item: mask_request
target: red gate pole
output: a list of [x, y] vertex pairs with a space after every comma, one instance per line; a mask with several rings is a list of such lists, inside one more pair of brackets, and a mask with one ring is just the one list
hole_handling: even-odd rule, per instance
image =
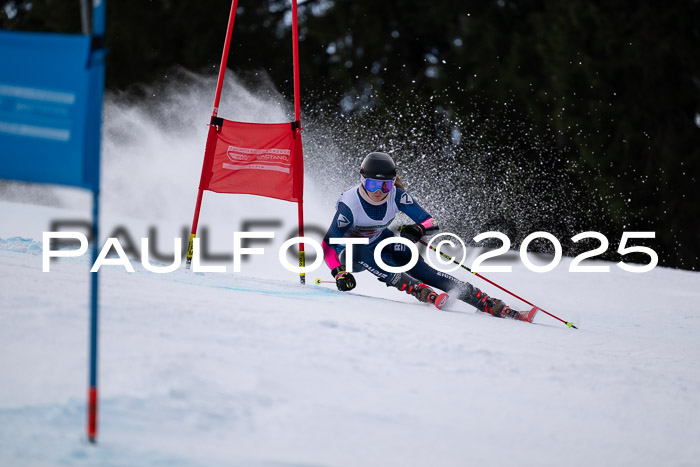
[[[295, 112], [295, 138], [301, 138], [300, 110], [300, 94], [299, 71], [298, 33], [297, 0], [292, 0], [292, 32], [293, 54], [294, 90]], [[300, 237], [304, 237], [303, 204], [303, 189], [298, 201], [298, 228]], [[304, 243], [299, 243], [299, 267], [305, 267], [305, 256]], [[305, 285], [305, 273], [300, 272], [300, 283]]]
[[[218, 112], [223, 83], [227, 62], [237, 6], [238, 0], [233, 0], [230, 11], [225, 42], [218, 77], [212, 114], [212, 121], [210, 121], [210, 127], [205, 148], [208, 147], [212, 135], [212, 131], [216, 131], [216, 127], [213, 123], [213, 119], [218, 116]], [[207, 165], [207, 152], [206, 148], [205, 152], [195, 209], [187, 252], [186, 268], [190, 269], [193, 253], [193, 241], [196, 236], [203, 192], [202, 186]]]

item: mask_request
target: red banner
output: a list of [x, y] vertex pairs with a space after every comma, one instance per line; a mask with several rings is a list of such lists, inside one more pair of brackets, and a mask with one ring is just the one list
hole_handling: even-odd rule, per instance
[[219, 119], [220, 126], [211, 125], [207, 140], [203, 173], [200, 189], [221, 193], [233, 193], [258, 195], [295, 202], [301, 202], [303, 197], [303, 158], [300, 128], [293, 128], [293, 123], [268, 124], [235, 122], [227, 120]]

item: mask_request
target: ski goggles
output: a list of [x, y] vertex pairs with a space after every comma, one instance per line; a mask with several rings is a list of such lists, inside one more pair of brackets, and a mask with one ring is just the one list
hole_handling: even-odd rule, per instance
[[367, 192], [372, 193], [380, 190], [384, 193], [389, 193], [393, 186], [395, 180], [380, 180], [362, 177], [363, 185]]

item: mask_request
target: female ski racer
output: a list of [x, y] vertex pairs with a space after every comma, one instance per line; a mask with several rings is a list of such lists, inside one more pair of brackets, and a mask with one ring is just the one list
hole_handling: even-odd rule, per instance
[[[324, 258], [340, 291], [350, 291], [356, 287], [355, 277], [346, 268], [342, 261], [345, 245], [329, 243], [331, 238], [350, 237], [363, 237], [369, 240], [368, 245], [352, 245], [353, 271], [367, 270], [387, 285], [408, 293], [422, 302], [431, 303], [441, 309], [449, 293], [479, 310], [497, 317], [506, 317], [531, 322], [536, 310], [520, 313], [510, 308], [502, 301], [491, 297], [469, 283], [461, 281], [450, 275], [433, 269], [420, 256], [416, 265], [405, 273], [387, 273], [374, 261], [374, 249], [381, 241], [395, 235], [387, 228], [400, 210], [416, 223], [401, 229], [401, 236], [413, 242], [419, 241], [424, 235], [436, 233], [439, 228], [437, 223], [405, 190], [397, 176], [395, 163], [387, 153], [373, 152], [364, 158], [360, 170], [360, 184], [344, 192], [337, 202], [335, 215], [322, 243]], [[407, 246], [399, 243], [393, 243], [382, 249], [381, 258], [389, 266], [398, 267], [407, 264], [411, 258], [411, 252]], [[431, 287], [447, 292], [439, 295]]]

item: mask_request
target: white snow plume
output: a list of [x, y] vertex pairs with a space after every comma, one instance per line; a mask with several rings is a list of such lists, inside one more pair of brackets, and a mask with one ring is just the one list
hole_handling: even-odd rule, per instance
[[[217, 77], [200, 75], [177, 69], [161, 82], [148, 86], [142, 86], [138, 91], [139, 98], [134, 98], [134, 92], [108, 95], [105, 103], [103, 172], [104, 208], [133, 217], [149, 219], [186, 219], [191, 217], [200, 177], [208, 124], [211, 116]], [[286, 102], [264, 79], [255, 87], [245, 87], [233, 73], [228, 72], [223, 86], [219, 116], [233, 120], [265, 123], [291, 121], [294, 117], [285, 107]], [[216, 204], [220, 215], [229, 215], [233, 203], [207, 200], [207, 205]]]
[[586, 229], [587, 220], [605, 215], [597, 203], [603, 205], [606, 200], [594, 200], [575, 186], [568, 171], [569, 166], [555, 140], [550, 140], [528, 128], [525, 118], [510, 109], [493, 107], [490, 111], [498, 118], [482, 116], [476, 104], [462, 103], [464, 107], [475, 109], [463, 120], [447, 110], [425, 105], [404, 98], [386, 102], [387, 109], [369, 108], [357, 114], [345, 115], [334, 104], [308, 109], [307, 127], [310, 131], [310, 144], [324, 144], [334, 149], [328, 154], [311, 152], [309, 162], [330, 186], [347, 186], [356, 183], [359, 163], [367, 153], [378, 150], [390, 153], [396, 160], [400, 174], [407, 187], [424, 208], [440, 220], [443, 228], [468, 239], [483, 231], [496, 230], [506, 233], [516, 246], [530, 232], [546, 228], [564, 239]]

